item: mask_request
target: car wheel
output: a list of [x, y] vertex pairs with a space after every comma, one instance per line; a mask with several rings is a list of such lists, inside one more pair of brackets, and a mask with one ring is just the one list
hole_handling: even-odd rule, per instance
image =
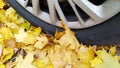
[[67, 26], [77, 34], [74, 35], [78, 38], [79, 42], [82, 42], [83, 44], [96, 45], [106, 45], [119, 44], [120, 42], [120, 7], [117, 6], [120, 6], [120, 1], [118, 0], [100, 0], [102, 1], [96, 0], [7, 0], [7, 1], [18, 13], [29, 21], [35, 26], [39, 26], [43, 28], [43, 30], [49, 33], [54, 34], [57, 28], [60, 31], [64, 30], [58, 26], [60, 26], [60, 24], [61, 20], [66, 23]]

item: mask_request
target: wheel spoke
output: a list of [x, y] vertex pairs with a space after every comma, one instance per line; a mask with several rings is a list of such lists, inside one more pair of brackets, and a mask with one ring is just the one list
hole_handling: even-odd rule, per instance
[[68, 0], [72, 7], [79, 21], [79, 24], [82, 26], [84, 26], [84, 22], [81, 17], [77, 11], [77, 10], [75, 6], [75, 5], [72, 0]]
[[49, 13], [50, 17], [51, 24], [56, 24], [57, 19], [58, 21], [57, 17], [54, 5], [55, 5], [54, 0], [47, 0], [49, 9], [50, 15]]
[[58, 0], [54, 0], [55, 2], [55, 8], [57, 11], [62, 21], [67, 22], [67, 21], [63, 12], [58, 2], [60, 2]]
[[32, 0], [33, 8], [34, 12], [33, 10], [33, 13], [36, 17], [40, 12], [39, 1], [40, 0]]
[[108, 19], [119, 12], [120, 12], [120, 7], [117, 6], [120, 6], [120, 0], [109, 0], [104, 3], [103, 4], [98, 6], [93, 4], [87, 0], [73, 0], [76, 4], [88, 14], [96, 23], [100, 23], [107, 19]]
[[24, 7], [26, 7], [29, 0], [16, 0]]

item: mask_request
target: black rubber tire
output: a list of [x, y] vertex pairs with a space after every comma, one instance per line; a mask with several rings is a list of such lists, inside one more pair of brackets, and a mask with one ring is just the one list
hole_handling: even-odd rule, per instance
[[[97, 25], [93, 27], [91, 27], [84, 29], [75, 29], [73, 30], [76, 34], [74, 35], [78, 38], [79, 42], [82, 42], [83, 44], [96, 45], [108, 45], [119, 44], [120, 42], [120, 13], [119, 13], [110, 19], [101, 24]], [[15, 1], [17, 0], [7, 0], [7, 1], [18, 13], [29, 21], [35, 26], [39, 26], [45, 31], [51, 34], [54, 34], [57, 28], [60, 32], [61, 31], [64, 30], [60, 28], [47, 23], [43, 21], [36, 17], [32, 14], [26, 10], [17, 2]]]

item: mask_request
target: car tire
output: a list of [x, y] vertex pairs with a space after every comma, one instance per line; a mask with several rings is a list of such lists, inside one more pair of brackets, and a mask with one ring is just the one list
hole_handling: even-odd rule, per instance
[[[91, 27], [83, 29], [70, 29], [75, 32], [75, 35], [79, 41], [80, 42], [84, 43], [82, 44], [97, 45], [108, 45], [119, 44], [120, 42], [120, 13], [118, 13], [118, 14], [108, 20], [101, 24]], [[29, 12], [25, 9], [18, 3], [14, 0], [7, 0], [7, 1], [10, 5], [11, 6], [22, 16], [30, 22], [35, 26], [39, 26], [45, 31], [51, 34], [54, 34], [57, 28], [60, 32], [61, 31], [63, 30], [63, 29], [59, 27], [55, 26], [45, 22], [46, 21], [43, 21], [38, 18]]]

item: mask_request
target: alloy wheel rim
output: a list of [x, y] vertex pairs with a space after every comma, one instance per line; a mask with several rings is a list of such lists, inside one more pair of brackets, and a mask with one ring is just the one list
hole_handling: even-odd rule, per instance
[[[90, 0], [17, 0], [17, 2], [18, 2], [25, 8], [30, 12], [42, 20], [53, 25], [60, 26], [60, 24], [61, 20], [67, 24], [68, 26], [69, 27], [73, 29], [79, 29], [86, 28], [97, 25], [98, 24], [102, 23], [115, 15], [120, 12], [120, 7], [117, 6], [120, 6], [120, 0], [108, 0], [103, 3], [99, 5], [96, 5], [89, 1]], [[46, 7], [47, 5], [47, 9], [46, 10], [42, 9], [43, 8], [39, 6], [41, 6]], [[28, 5], [30, 1], [31, 1], [32, 5], [33, 6]], [[42, 2], [45, 2], [45, 4], [42, 4]], [[67, 6], [64, 6], [64, 4], [67, 4]], [[67, 11], [64, 11], [64, 9], [67, 9]], [[70, 13], [71, 11], [71, 15]]]

